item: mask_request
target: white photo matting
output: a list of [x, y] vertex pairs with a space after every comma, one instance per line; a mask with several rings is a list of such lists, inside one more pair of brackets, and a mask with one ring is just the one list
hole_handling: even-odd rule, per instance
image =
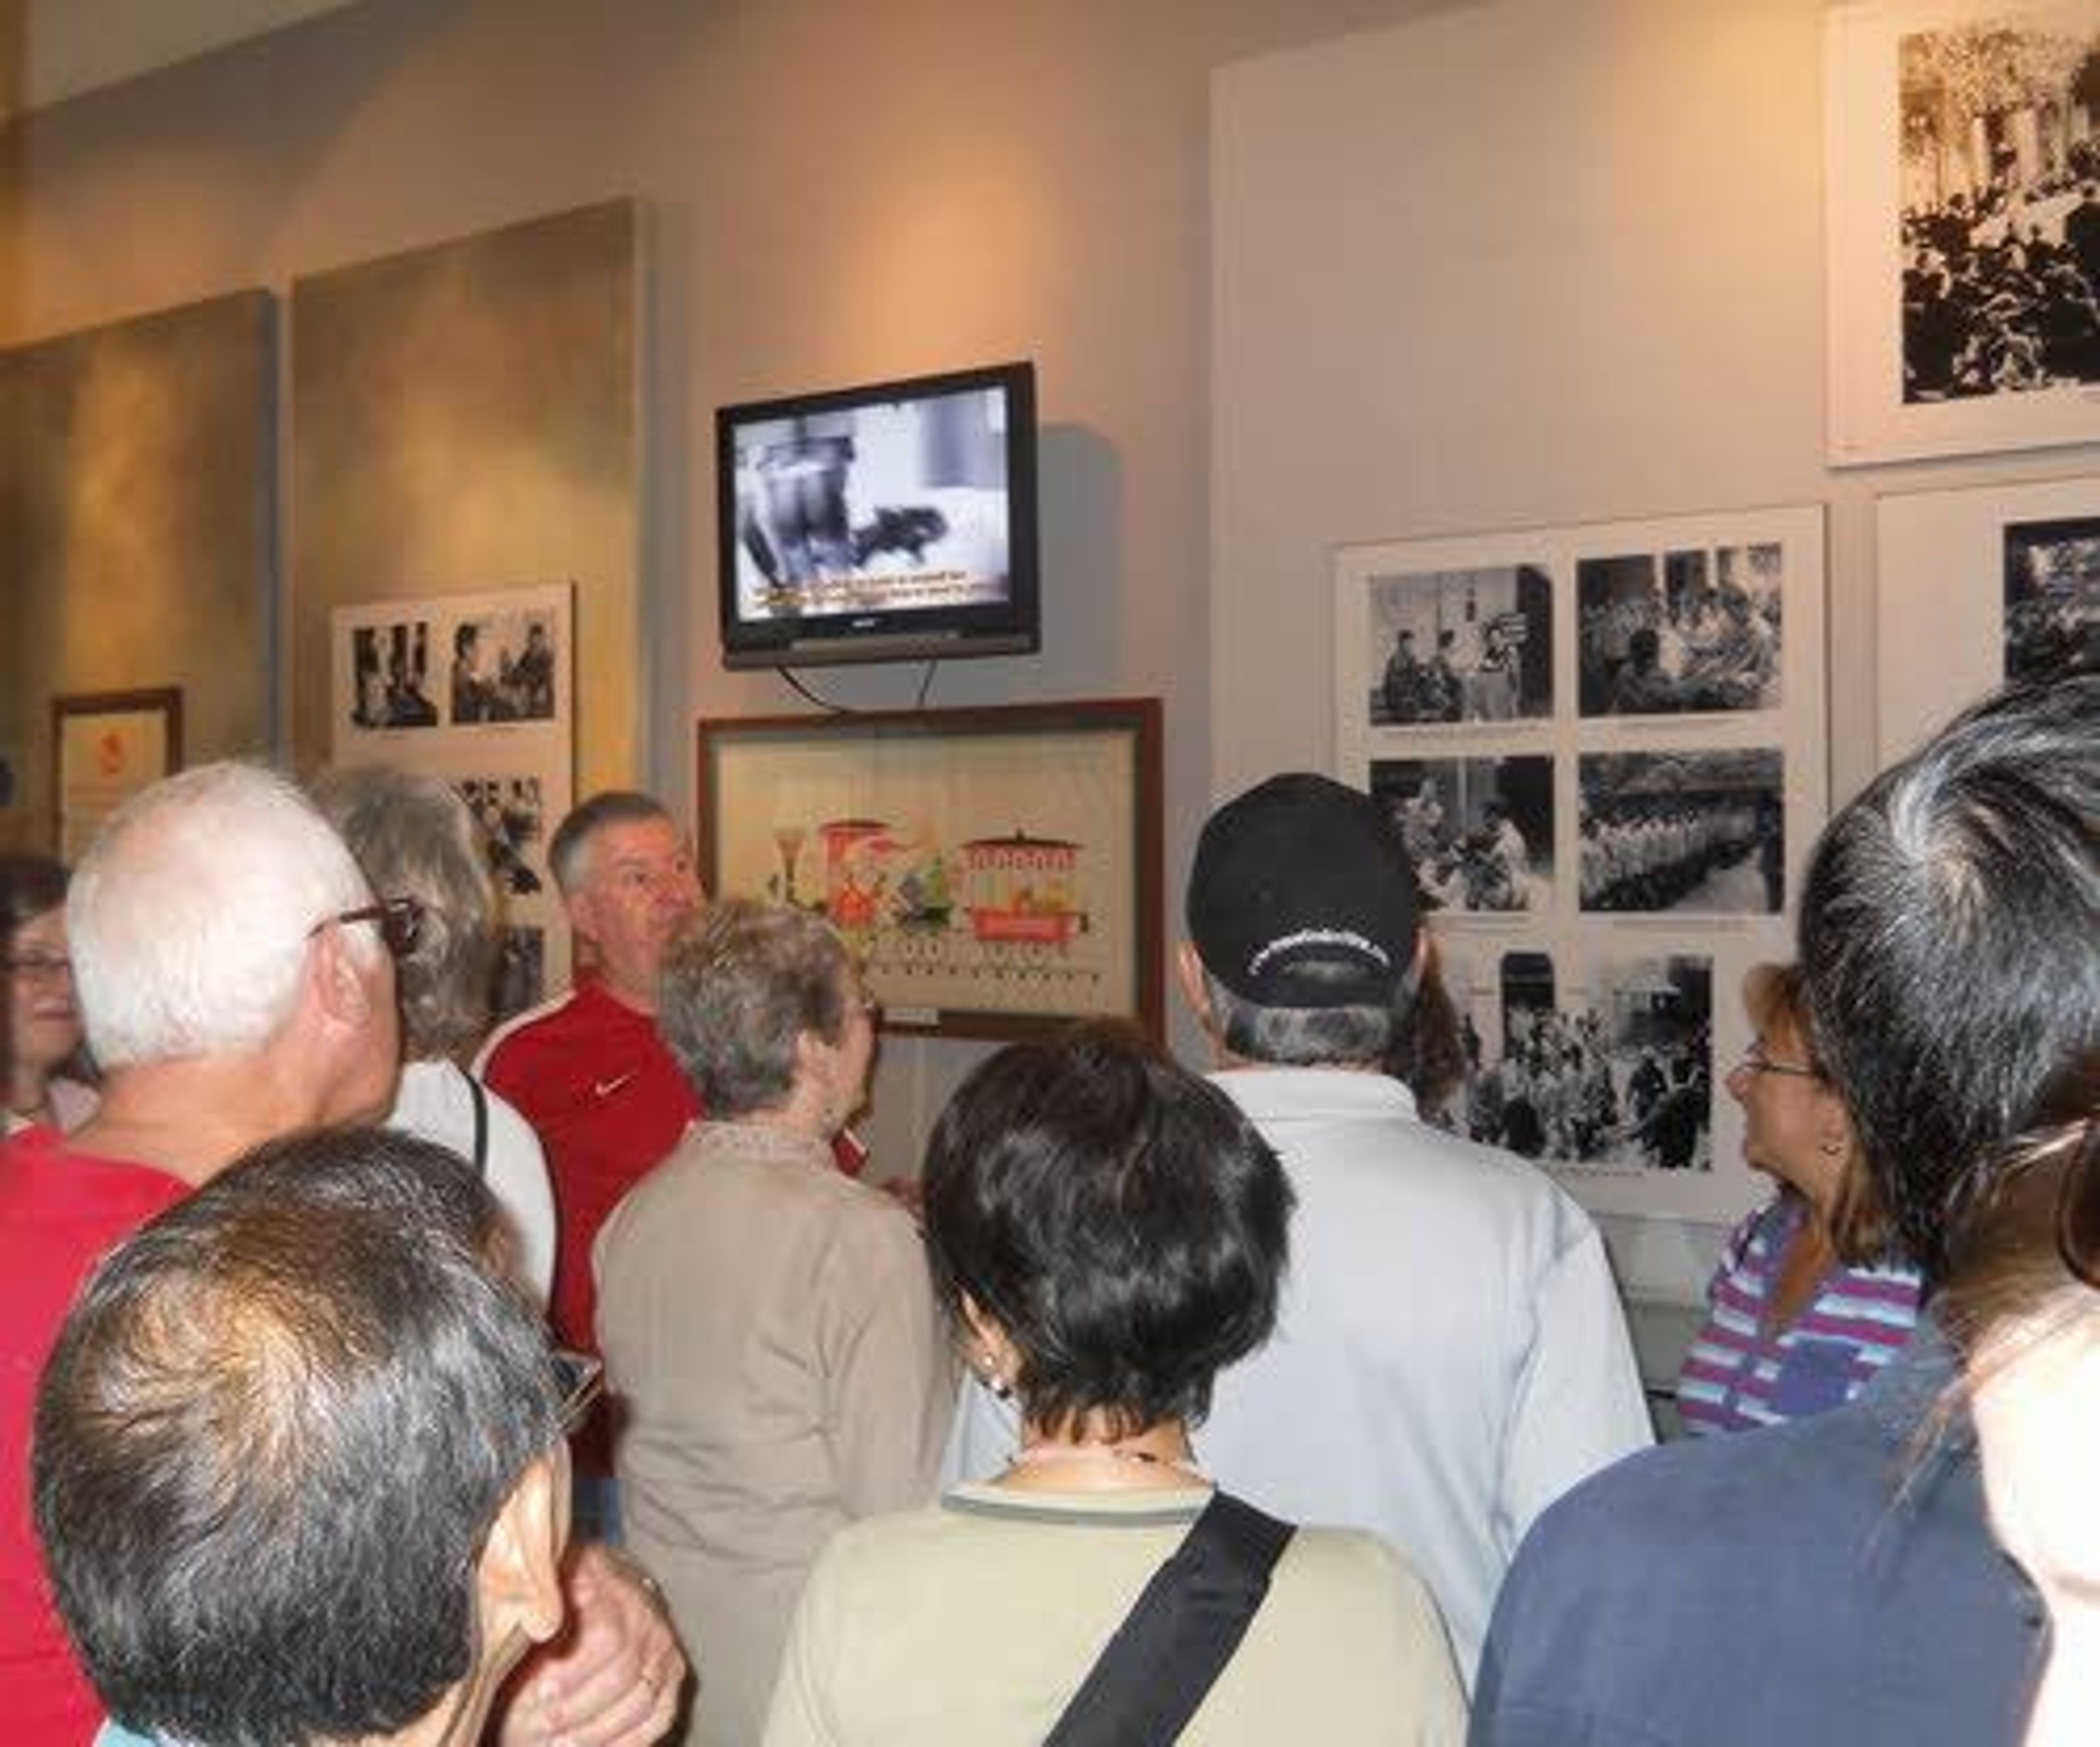
[[2100, 432], [2100, 121], [2085, 93], [2088, 59], [2100, 49], [2100, 0], [1868, 0], [1835, 8], [1826, 19], [1826, 236], [1828, 246], [1830, 458], [1834, 465], [2090, 441]]
[[1539, 1160], [1599, 1211], [1727, 1222], [1769, 1192], [1742, 1162], [1740, 1115], [1720, 1083], [1752, 1039], [1738, 990], [1750, 964], [1789, 957], [1796, 884], [1826, 809], [1823, 510], [1811, 506], [1346, 547], [1336, 552], [1336, 772], [1383, 802], [1418, 867], [1474, 1071], [1437, 1120]]
[[1877, 504], [1878, 753], [1884, 766], [1916, 749], [1961, 709], [2010, 682], [2045, 680], [2072, 670], [2100, 670], [2100, 475], [2051, 482], [1885, 496]]
[[482, 826], [502, 907], [503, 944], [497, 999], [499, 1018], [536, 1004], [570, 982], [570, 938], [546, 858], [548, 838], [572, 805], [574, 776], [573, 586], [566, 582], [475, 593], [382, 601], [333, 610], [330, 637], [332, 758], [338, 765], [384, 764], [443, 778], [461, 792]]

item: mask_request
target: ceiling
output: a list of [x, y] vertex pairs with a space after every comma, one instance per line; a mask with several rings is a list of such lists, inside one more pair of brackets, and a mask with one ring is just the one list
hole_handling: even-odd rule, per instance
[[0, 118], [21, 114], [263, 34], [351, 3], [353, 0], [0, 0]]

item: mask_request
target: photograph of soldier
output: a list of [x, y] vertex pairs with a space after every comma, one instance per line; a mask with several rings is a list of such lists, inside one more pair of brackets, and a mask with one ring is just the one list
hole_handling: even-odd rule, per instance
[[1780, 544], [1769, 542], [1701, 549], [1608, 556], [1577, 561], [1578, 706], [1586, 717], [1776, 709], [1781, 702], [1784, 552]]
[[449, 693], [450, 720], [454, 726], [554, 719], [556, 706], [556, 653], [550, 615], [544, 611], [505, 611], [482, 615], [458, 623], [453, 629]]
[[351, 645], [352, 674], [351, 721], [354, 726], [373, 730], [426, 728], [438, 725], [438, 711], [428, 696], [429, 628], [426, 621], [417, 620], [381, 626], [360, 626], [352, 630]]
[[1544, 718], [1552, 714], [1551, 587], [1546, 571], [1533, 565], [1515, 566], [1374, 578], [1369, 586], [1370, 646], [1383, 660], [1370, 676], [1367, 717], [1373, 726], [1419, 726], [1467, 721], [1505, 722]]
[[2003, 572], [2005, 677], [2009, 681], [2045, 682], [2100, 668], [2100, 516], [2007, 524], [2003, 532]]
[[1494, 986], [1454, 986], [1454, 998], [1469, 1032], [1469, 1074], [1462, 1099], [1462, 1131], [1474, 1139], [1545, 1163], [1586, 1163], [1671, 1171], [1711, 1169], [1711, 960], [1699, 955], [1651, 956], [1608, 961], [1592, 967], [1585, 986], [1558, 988], [1554, 961], [1545, 951], [1504, 952]]
[[1585, 912], [1774, 915], [1783, 907], [1785, 855], [1782, 754], [1776, 749], [1582, 755], [1578, 762], [1579, 908]]
[[1413, 861], [1427, 908], [1458, 913], [1507, 913], [1545, 910], [1551, 903], [1553, 865], [1553, 803], [1551, 761], [1543, 757], [1373, 761], [1370, 790], [1385, 809]]
[[541, 780], [537, 776], [492, 777], [462, 779], [455, 784], [482, 832], [491, 870], [501, 890], [513, 897], [532, 896], [545, 889]]
[[2100, 104], [2100, 27], [2090, 8], [2010, 0], [2000, 15], [1950, 29], [1917, 32], [1900, 39], [1899, 82], [1901, 157], [1900, 291], [1904, 400], [1910, 404], [2016, 394], [2100, 380], [2100, 147], [2091, 120]]

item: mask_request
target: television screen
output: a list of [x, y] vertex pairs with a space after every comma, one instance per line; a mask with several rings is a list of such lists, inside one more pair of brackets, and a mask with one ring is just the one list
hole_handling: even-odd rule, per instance
[[1039, 646], [1033, 368], [1021, 363], [723, 408], [717, 414], [721, 629], [725, 663], [731, 668], [1027, 652]]

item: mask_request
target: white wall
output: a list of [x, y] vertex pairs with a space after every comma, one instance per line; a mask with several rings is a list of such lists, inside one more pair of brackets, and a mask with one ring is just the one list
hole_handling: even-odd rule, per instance
[[[1832, 505], [1829, 630], [1833, 805], [1875, 770], [1872, 496], [1882, 491], [2091, 470], [2093, 449], [1834, 474], [1824, 466], [1821, 0], [1508, 0], [1237, 63], [1214, 79], [1212, 781], [1225, 792], [1282, 766], [1329, 767], [1332, 757], [1330, 546], [1343, 543], [1821, 501]], [[1605, 1221], [1625, 1278], [1637, 1292], [1683, 1300], [1700, 1292], [1721, 1233], [1665, 1221]]]

